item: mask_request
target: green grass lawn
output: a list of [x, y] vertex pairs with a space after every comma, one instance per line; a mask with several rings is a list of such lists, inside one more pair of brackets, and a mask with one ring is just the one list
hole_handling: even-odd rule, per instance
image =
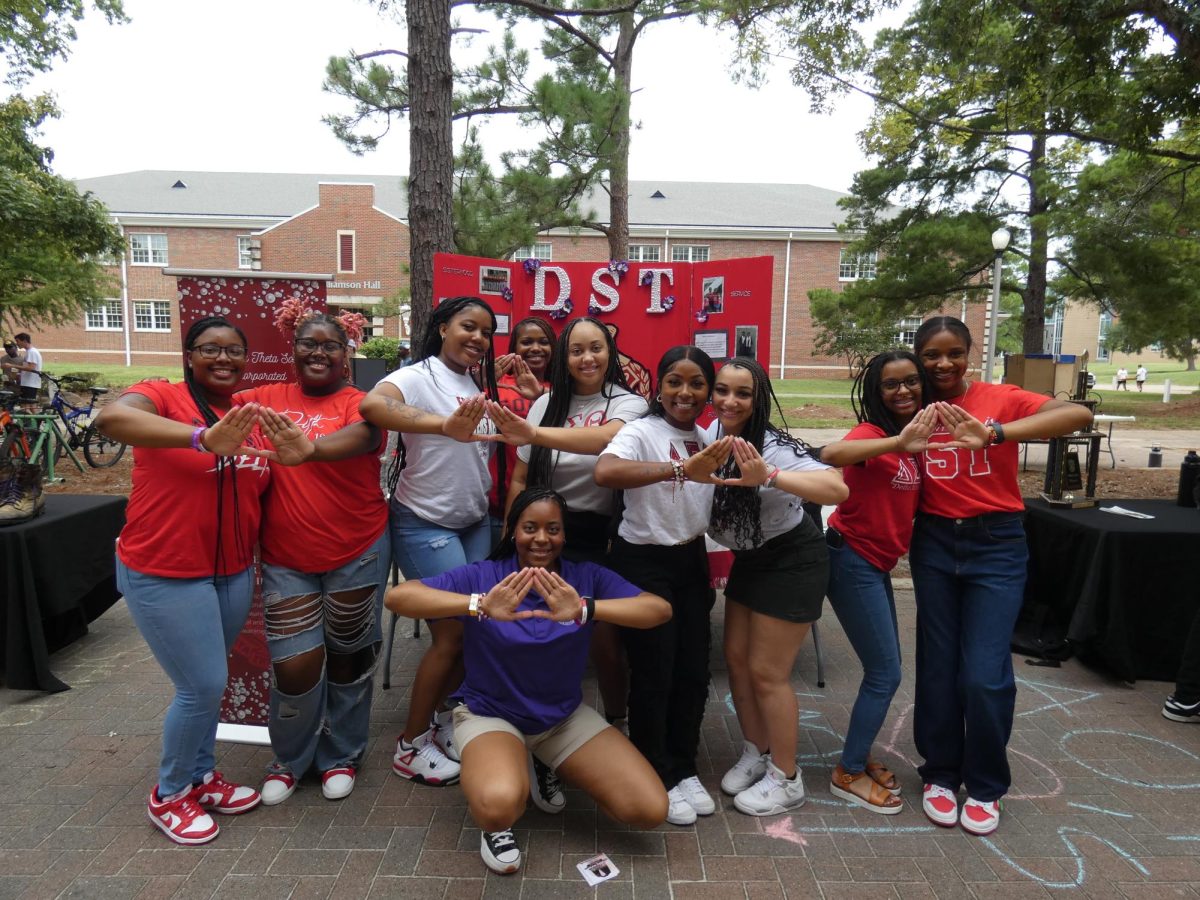
[[[1200, 386], [1200, 369], [1188, 372], [1185, 363], [1181, 362], [1167, 361], [1147, 364], [1149, 383], [1161, 385], [1168, 378], [1173, 385]], [[1096, 373], [1097, 382], [1110, 386], [1119, 366], [1106, 363], [1097, 363], [1093, 362], [1088, 365], [1089, 371]], [[1137, 364], [1127, 367], [1129, 375], [1129, 387], [1135, 390], [1134, 379]]]
[[182, 379], [182, 369], [176, 365], [165, 365], [157, 366], [147, 365], [127, 367], [119, 364], [92, 364], [57, 362], [47, 366], [46, 371], [56, 379], [77, 372], [98, 373], [97, 384], [118, 390], [150, 377], [164, 377], [174, 381]]

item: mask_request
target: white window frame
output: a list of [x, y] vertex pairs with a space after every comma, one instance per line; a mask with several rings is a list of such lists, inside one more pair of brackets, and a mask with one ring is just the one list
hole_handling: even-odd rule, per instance
[[849, 253], [846, 248], [841, 248], [839, 256], [839, 266], [838, 281], [843, 282], [850, 282], [862, 279], [867, 280], [874, 279], [876, 275], [878, 254], [875, 250], [862, 254]]
[[924, 321], [922, 317], [908, 317], [898, 320], [896, 324], [897, 330], [897, 334], [896, 341], [898, 346], [911, 348], [914, 343], [916, 332]]
[[[171, 302], [167, 300], [151, 300], [136, 300], [132, 301], [134, 331], [140, 332], [171, 333]], [[139, 324], [139, 319], [143, 313], [147, 313], [147, 305], [150, 325], [146, 326]], [[161, 323], [165, 317], [165, 326]]]
[[1097, 362], [1108, 362], [1111, 358], [1111, 349], [1107, 346], [1108, 334], [1113, 322], [1112, 314], [1106, 311], [1102, 311], [1099, 316], [1097, 342], [1097, 351], [1096, 358]]
[[708, 245], [685, 244], [672, 244], [671, 249], [671, 262], [680, 262], [699, 263], [710, 261], [710, 249]]
[[514, 252], [512, 257], [513, 261], [521, 261], [526, 259], [535, 258], [545, 261], [550, 261], [553, 257], [553, 246], [551, 242], [547, 241], [543, 241], [524, 246], [519, 248]]
[[[340, 273], [352, 274], [356, 272], [357, 262], [357, 247], [356, 232], [353, 230], [338, 230], [336, 242], [336, 256], [337, 272]], [[349, 235], [351, 239], [351, 268], [342, 268], [342, 238]]]
[[[130, 241], [130, 257], [131, 265], [138, 266], [145, 266], [164, 267], [168, 265], [168, 236], [164, 233], [131, 233], [129, 237]], [[139, 253], [145, 257], [139, 260]]]
[[629, 249], [629, 262], [660, 262], [662, 254], [662, 246], [659, 244], [642, 243], [644, 244], [630, 244]]
[[252, 253], [253, 249], [251, 245], [253, 238], [249, 236], [237, 236], [237, 260], [239, 269], [249, 269], [253, 268], [254, 259]]
[[123, 332], [123, 314], [122, 303], [120, 299], [109, 299], [85, 311], [85, 331], [106, 332]]

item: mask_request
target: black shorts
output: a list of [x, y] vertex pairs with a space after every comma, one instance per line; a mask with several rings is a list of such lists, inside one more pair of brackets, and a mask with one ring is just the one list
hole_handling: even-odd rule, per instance
[[33, 401], [37, 399], [40, 388], [27, 386], [20, 386], [20, 399], [23, 401]]
[[822, 532], [807, 514], [798, 526], [752, 550], [734, 551], [734, 560], [725, 590], [725, 597], [763, 615], [799, 623], [812, 623], [820, 618], [828, 581], [829, 561], [827, 548]]

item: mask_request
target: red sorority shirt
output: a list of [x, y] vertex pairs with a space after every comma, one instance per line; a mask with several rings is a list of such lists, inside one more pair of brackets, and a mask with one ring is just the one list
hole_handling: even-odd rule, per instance
[[[306, 462], [298, 466], [272, 465], [272, 486], [264, 501], [264, 523], [261, 535], [262, 559], [270, 564], [308, 573], [328, 572], [347, 564], [374, 543], [387, 526], [388, 512], [380, 484], [380, 455], [384, 445], [382, 438], [378, 450], [342, 460]], [[363, 420], [358, 409], [365, 392], [348, 385], [332, 395], [319, 397], [305, 395], [297, 383], [272, 383], [236, 394], [235, 403], [257, 402], [292, 420], [311, 441]]]
[[[497, 463], [500, 451], [504, 452], [506, 463], [506, 483], [502, 486], [506, 492], [517, 462], [516, 447], [505, 443], [498, 443], [496, 447], [497, 451], [492, 454], [488, 463], [492, 484], [489, 494], [489, 514], [503, 520], [506, 497], [500, 495], [501, 486], [499, 482]], [[527, 418], [534, 401], [527, 398], [517, 390], [515, 376], [507, 375], [501, 377], [497, 383], [499, 404], [523, 418]], [[549, 382], [543, 382], [543, 390], [549, 390]]]
[[[881, 571], [890, 572], [909, 547], [921, 488], [920, 454], [893, 452], [845, 467], [842, 474], [850, 493], [830, 517], [829, 524], [843, 535], [848, 545], [858, 554]], [[886, 433], [876, 425], [861, 422], [843, 438], [848, 441], [886, 438]]]
[[[216, 456], [186, 448], [159, 449], [135, 447], [132, 489], [126, 513], [126, 523], [118, 540], [117, 552], [123, 564], [141, 573], [170, 578], [195, 578], [238, 573], [252, 564], [262, 516], [261, 498], [271, 480], [267, 461], [253, 456], [233, 456], [234, 468], [227, 468], [222, 476], [220, 545], [218, 553], [218, 509]], [[185, 383], [143, 382], [132, 386], [122, 394], [136, 394], [151, 400], [162, 417], [202, 428], [206, 424]], [[256, 429], [247, 441], [252, 447], [265, 445]]]
[[[920, 504], [920, 512], [950, 518], [965, 518], [993, 512], [1018, 512], [1024, 509], [1018, 478], [1019, 441], [1008, 441], [979, 450], [952, 449], [928, 450], [924, 455], [925, 475]], [[1052, 398], [1028, 391], [1014, 385], [972, 382], [964, 395], [953, 402], [981, 421], [995, 420], [1002, 425], [1033, 415]], [[930, 436], [930, 443], [949, 440], [947, 432], [943, 428]]]

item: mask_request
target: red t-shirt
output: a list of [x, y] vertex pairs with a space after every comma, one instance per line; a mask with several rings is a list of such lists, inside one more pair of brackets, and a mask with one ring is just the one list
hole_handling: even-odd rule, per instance
[[[523, 395], [517, 390], [515, 376], [507, 375], [499, 379], [497, 384], [499, 404], [526, 419], [534, 402]], [[489, 459], [489, 471], [492, 481], [492, 487], [489, 493], [489, 514], [499, 519], [504, 516], [505, 497], [500, 494], [501, 486], [499, 482], [497, 463], [499, 452], [494, 452]], [[506, 475], [503, 489], [507, 494], [507, 489], [517, 462], [516, 447], [508, 444], [497, 443], [497, 450], [503, 449], [506, 462]], [[543, 382], [543, 390], [549, 390], [549, 382]]]
[[[118, 555], [124, 564], [139, 572], [162, 577], [191, 578], [238, 573], [252, 564], [261, 521], [261, 498], [271, 478], [267, 461], [253, 456], [234, 456], [235, 467], [227, 468], [222, 477], [220, 551], [218, 555], [218, 508], [216, 456], [191, 449], [133, 448], [132, 489], [126, 513], [126, 524], [118, 539]], [[142, 382], [123, 393], [142, 395], [153, 402], [160, 416], [201, 428], [205, 422], [185, 383]], [[252, 447], [265, 445], [256, 430], [247, 441]]]
[[[874, 566], [887, 573], [894, 568], [900, 556], [908, 551], [921, 487], [920, 454], [888, 453], [844, 468], [841, 473], [850, 492], [848, 499], [842, 502], [830, 517], [829, 524], [843, 535], [853, 550]], [[843, 438], [848, 441], [885, 438], [887, 433], [873, 424], [861, 423]]]
[[[994, 512], [1016, 512], [1024, 509], [1018, 478], [1019, 441], [1007, 441], [981, 450], [931, 450], [924, 453], [925, 479], [921, 493], [920, 512], [950, 518], [963, 518]], [[1028, 391], [1014, 385], [972, 382], [964, 396], [953, 402], [981, 421], [996, 420], [1002, 425], [1033, 415], [1052, 398]], [[947, 440], [949, 436], [944, 429], [930, 436], [931, 443]]]
[[[378, 450], [342, 460], [309, 462], [296, 466], [272, 465], [273, 483], [266, 497], [261, 543], [263, 561], [298, 571], [314, 573], [331, 571], [349, 562], [375, 542], [387, 526], [388, 512], [380, 484], [380, 454], [384, 446], [382, 438]], [[329, 434], [362, 420], [358, 407], [365, 393], [351, 385], [324, 397], [306, 396], [296, 383], [274, 383], [237, 393], [235, 403], [257, 402], [292, 420], [311, 441]]]

